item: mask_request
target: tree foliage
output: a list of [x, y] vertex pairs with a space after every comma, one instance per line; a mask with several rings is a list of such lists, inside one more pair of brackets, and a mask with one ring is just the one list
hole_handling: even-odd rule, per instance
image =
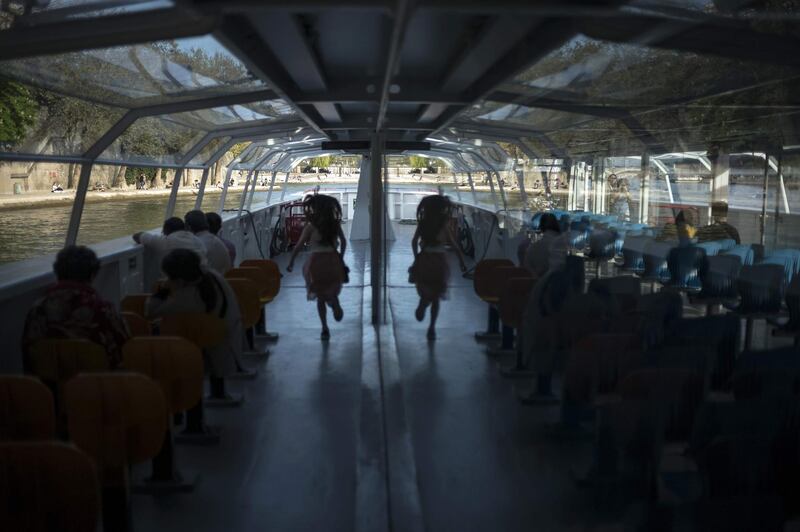
[[31, 92], [27, 87], [16, 82], [0, 79], [0, 149], [9, 149], [23, 141], [26, 137], [28, 129], [35, 123], [38, 110], [38, 105]]

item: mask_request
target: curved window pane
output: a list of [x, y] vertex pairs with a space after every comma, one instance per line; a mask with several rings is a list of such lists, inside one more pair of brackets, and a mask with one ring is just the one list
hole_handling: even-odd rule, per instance
[[40, 155], [58, 155], [79, 156], [84, 153], [124, 115], [123, 109], [100, 105], [75, 98], [65, 96], [0, 77], [0, 151]]
[[0, 70], [8, 77], [65, 94], [129, 108], [209, 96], [245, 92], [263, 88], [263, 83], [247, 70], [245, 66], [213, 37], [202, 36], [128, 46], [124, 46], [0, 62]]

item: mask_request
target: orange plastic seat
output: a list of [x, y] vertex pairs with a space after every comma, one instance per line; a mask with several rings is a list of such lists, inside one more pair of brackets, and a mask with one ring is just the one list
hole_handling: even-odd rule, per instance
[[484, 301], [491, 304], [495, 304], [499, 302], [499, 291], [501, 287], [497, 277], [494, 272], [497, 268], [504, 267], [514, 267], [513, 262], [507, 259], [484, 259], [477, 264], [474, 274], [473, 285], [476, 294]]
[[259, 303], [263, 305], [269, 303], [273, 297], [267, 294], [267, 289], [270, 283], [268, 274], [260, 268], [256, 267], [241, 267], [228, 270], [225, 274], [225, 279], [250, 279], [254, 284], [254, 288], [259, 299]]
[[103, 510], [104, 530], [125, 530], [129, 512], [130, 466], [150, 460], [158, 454], [164, 443], [168, 425], [168, 410], [164, 394], [159, 384], [142, 374], [118, 372], [114, 373], [82, 374], [70, 380], [64, 387], [64, 398], [68, 430], [71, 440], [82, 450], [94, 459], [98, 467], [100, 482], [103, 489]]
[[153, 333], [149, 322], [141, 315], [127, 311], [122, 311], [121, 315], [127, 326], [132, 337], [149, 336]]
[[188, 340], [201, 349], [215, 347], [224, 341], [226, 333], [226, 325], [223, 319], [206, 313], [180, 313], [164, 316], [161, 321], [160, 330], [161, 335], [170, 336], [177, 336]]
[[181, 337], [157, 336], [134, 338], [128, 341], [123, 348], [123, 367], [128, 371], [141, 373], [148, 376], [160, 385], [164, 393], [168, 409], [172, 413], [182, 412], [191, 408], [200, 402], [203, 392], [204, 365], [202, 353], [196, 345]]
[[265, 284], [262, 286], [260, 285], [262, 296], [262, 303], [268, 303], [274, 300], [280, 292], [281, 282], [281, 274], [278, 264], [274, 261], [267, 259], [246, 259], [240, 264], [240, 268], [246, 268], [255, 267], [260, 269], [267, 275]]
[[525, 269], [519, 268], [500, 268], [498, 272], [504, 272], [505, 276], [504, 287], [502, 291], [498, 306], [501, 320], [503, 323], [515, 329], [519, 329], [522, 324], [522, 317], [530, 295], [536, 281]]
[[147, 301], [151, 294], [129, 294], [122, 299], [121, 304], [121, 312], [130, 312], [143, 317], [147, 316], [145, 310]]
[[248, 278], [227, 277], [227, 281], [236, 295], [237, 300], [242, 318], [243, 327], [246, 329], [255, 326], [258, 322], [260, 318], [262, 302], [259, 297], [256, 283]]
[[59, 390], [62, 384], [80, 372], [101, 372], [108, 371], [110, 367], [107, 355], [102, 346], [85, 339], [42, 339], [31, 346], [29, 360], [32, 373], [54, 389]]
[[57, 442], [14, 442], [0, 444], [0, 529], [10, 532], [25, 531], [96, 532], [100, 504], [100, 499], [95, 468], [90, 457], [71, 445]]
[[52, 392], [39, 380], [31, 377], [8, 375], [0, 377], [0, 441], [39, 440], [47, 440], [55, 437], [55, 410]]

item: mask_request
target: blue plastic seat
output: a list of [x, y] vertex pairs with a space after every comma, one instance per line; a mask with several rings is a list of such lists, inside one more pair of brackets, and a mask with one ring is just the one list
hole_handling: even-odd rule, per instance
[[700, 278], [702, 289], [698, 297], [701, 299], [716, 299], [735, 298], [738, 296], [737, 287], [737, 281], [742, 266], [740, 256], [730, 254], [707, 257], [707, 266]]
[[730, 238], [728, 239], [724, 239], [716, 241], [720, 244], [721, 248], [721, 252], [727, 251], [731, 249], [737, 245], [735, 240]]
[[741, 265], [744, 266], [752, 265], [754, 261], [754, 252], [752, 246], [748, 245], [736, 245], [731, 248], [723, 252], [723, 254], [728, 255], [734, 255], [740, 257]]
[[648, 281], [663, 283], [669, 282], [671, 277], [667, 261], [672, 245], [669, 243], [650, 240], [644, 250], [644, 270], [642, 273], [642, 278]]
[[772, 265], [781, 266], [784, 270], [785, 283], [788, 285], [791, 281], [795, 272], [794, 260], [792, 256], [787, 254], [771, 254], [765, 257], [759, 264]]
[[669, 286], [683, 290], [698, 291], [702, 288], [701, 279], [705, 274], [707, 267], [707, 258], [705, 249], [699, 246], [686, 246], [684, 247], [675, 247], [670, 249], [667, 260], [670, 277]]
[[755, 265], [742, 267], [737, 284], [738, 290], [741, 297], [741, 303], [737, 310], [741, 313], [776, 313], [781, 310], [785, 289], [785, 264], [760, 263]]
[[706, 256], [715, 256], [719, 254], [721, 250], [721, 246], [720, 241], [708, 241], [696, 244], [696, 246], [705, 250]]
[[647, 244], [653, 240], [649, 237], [638, 235], [629, 235], [626, 236], [621, 252], [623, 257], [622, 269], [635, 273], [641, 273], [645, 270], [644, 257], [644, 251]]

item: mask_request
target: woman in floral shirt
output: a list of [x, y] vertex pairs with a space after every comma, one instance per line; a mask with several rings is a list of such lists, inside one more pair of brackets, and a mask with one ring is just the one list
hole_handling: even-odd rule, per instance
[[91, 285], [100, 267], [100, 263], [93, 251], [85, 246], [67, 246], [59, 252], [53, 267], [58, 281], [47, 289], [45, 296], [31, 309], [27, 317], [23, 335], [22, 345], [27, 367], [29, 349], [36, 341], [47, 338], [85, 338], [100, 345], [105, 349], [112, 368], [118, 366], [121, 360], [121, 347], [130, 337], [123, 320], [112, 304], [104, 300]]

